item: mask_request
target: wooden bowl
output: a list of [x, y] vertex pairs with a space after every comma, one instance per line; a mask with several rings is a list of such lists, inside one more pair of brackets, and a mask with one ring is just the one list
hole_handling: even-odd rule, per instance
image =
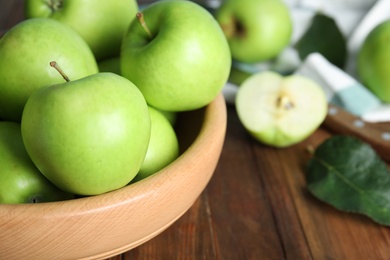
[[36, 204], [0, 205], [0, 258], [9, 260], [16, 259], [42, 260], [47, 259], [104, 259], [132, 249], [156, 236], [167, 228], [190, 208], [209, 182], [219, 159], [224, 140], [226, 128], [226, 109], [224, 97], [220, 94], [215, 100], [206, 107], [195, 111], [180, 113], [177, 122], [177, 132], [181, 145], [182, 153], [179, 158], [165, 168], [150, 177], [115, 191], [100, 195], [67, 201]]

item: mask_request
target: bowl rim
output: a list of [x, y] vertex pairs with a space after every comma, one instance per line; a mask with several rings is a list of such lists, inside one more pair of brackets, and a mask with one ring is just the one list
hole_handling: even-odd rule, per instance
[[[69, 200], [31, 204], [26, 203], [22, 204], [0, 204], [0, 213], [1, 219], [13, 217], [19, 214], [33, 214], [34, 218], [39, 218], [49, 214], [58, 214], [62, 215], [67, 214], [77, 214], [76, 208], [82, 208], [84, 212], [92, 213], [91, 211], [112, 207], [130, 202], [136, 198], [150, 195], [156, 183], [163, 183], [165, 176], [174, 172], [174, 169], [186, 162], [193, 151], [201, 149], [203, 143], [206, 135], [216, 131], [221, 132], [225, 135], [226, 130], [227, 113], [225, 99], [220, 92], [213, 101], [201, 109], [205, 109], [204, 118], [199, 132], [194, 140], [190, 145], [177, 159], [167, 166], [154, 174], [142, 180], [112, 191], [102, 194], [87, 197], [83, 197]], [[215, 109], [223, 105], [225, 109]], [[207, 124], [211, 120], [216, 121], [215, 123]]]
[[[22, 258], [37, 259], [104, 259], [132, 249], [149, 240], [161, 233], [185, 213], [189, 209], [204, 190], [215, 171], [224, 145], [227, 123], [227, 113], [225, 101], [221, 93], [210, 103], [195, 114], [193, 118], [184, 116], [184, 128], [187, 128], [187, 120], [199, 119], [195, 130], [185, 135], [188, 139], [182, 154], [172, 163], [152, 176], [114, 191], [99, 195], [65, 201], [30, 204], [0, 204], [0, 254], [8, 259], [18, 259]], [[187, 196], [176, 196], [184, 190]], [[183, 173], [188, 175], [183, 178]], [[107, 232], [103, 237], [102, 232]]]

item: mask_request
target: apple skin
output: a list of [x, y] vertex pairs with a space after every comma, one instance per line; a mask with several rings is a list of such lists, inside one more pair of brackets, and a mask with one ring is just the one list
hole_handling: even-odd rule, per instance
[[20, 122], [21, 117], [24, 106], [27, 100], [33, 91], [41, 87], [63, 82], [62, 76], [48, 65], [54, 58], [67, 73], [70, 79], [75, 80], [98, 72], [97, 63], [90, 49], [83, 39], [70, 28], [54, 20], [45, 18], [36, 18], [23, 21], [11, 28], [0, 40], [0, 117], [6, 120]]
[[285, 77], [277, 73], [269, 71], [264, 71], [253, 75], [243, 82], [237, 92], [236, 99], [236, 105], [237, 113], [241, 122], [247, 131], [257, 140], [264, 144], [279, 148], [291, 146], [302, 141], [315, 131], [319, 127], [326, 117], [328, 109], [328, 105], [325, 93], [321, 86], [310, 79], [300, 75], [291, 75]]
[[370, 90], [380, 99], [385, 102], [390, 102], [390, 66], [389, 62], [390, 58], [390, 21], [384, 21], [376, 26], [366, 37], [360, 50], [359, 50], [357, 62], [358, 76], [363, 84]]
[[110, 72], [120, 75], [120, 58], [118, 57], [112, 57], [114, 58], [109, 58], [99, 61], [98, 64], [99, 72]]
[[169, 121], [172, 126], [174, 126], [176, 122], [178, 114], [177, 112], [168, 111], [160, 110], [158, 109], [159, 112]]
[[37, 167], [48, 179], [63, 190], [80, 195], [95, 195], [121, 188], [130, 182], [138, 172], [146, 154], [151, 131], [149, 111], [145, 100], [136, 86], [125, 78], [112, 73], [99, 73], [81, 79], [38, 89], [31, 96], [26, 104], [23, 114], [21, 123], [22, 135], [26, 150]]
[[133, 20], [123, 42], [120, 58], [121, 74], [135, 84], [142, 92], [149, 105], [161, 110], [172, 111], [183, 111], [196, 109], [205, 106], [215, 98], [227, 81], [230, 72], [231, 58], [229, 47], [226, 39], [219, 25], [211, 14], [201, 6], [191, 1], [168, 1], [156, 2], [146, 7], [143, 11], [144, 20], [153, 36], [149, 36], [144, 28], [137, 19]]
[[85, 40], [92, 50], [97, 60], [99, 60], [119, 55], [122, 38], [126, 31], [130, 23], [135, 17], [138, 7], [137, 1], [133, 0], [81, 0], [51, 0], [47, 1], [37, 0], [25, 0], [25, 14], [27, 18], [33, 18], [44, 17], [56, 20], [73, 28]]
[[169, 121], [160, 111], [149, 106], [149, 112], [151, 120], [151, 131], [150, 140], [144, 162], [143, 163], [138, 173], [134, 179], [134, 181], [138, 181], [147, 177], [159, 171], [172, 162], [178, 157], [179, 153], [179, 143], [174, 129]]
[[281, 0], [225, 0], [222, 4], [216, 11], [215, 16], [222, 28], [228, 40], [233, 59], [241, 62], [250, 63], [265, 61], [275, 57], [289, 44], [292, 36], [292, 21], [288, 7]]
[[20, 123], [3, 121], [0, 124], [0, 203], [5, 204], [38, 203], [65, 200], [74, 198], [74, 195], [63, 191], [58, 188], [43, 176], [33, 163], [27, 153], [22, 140]]

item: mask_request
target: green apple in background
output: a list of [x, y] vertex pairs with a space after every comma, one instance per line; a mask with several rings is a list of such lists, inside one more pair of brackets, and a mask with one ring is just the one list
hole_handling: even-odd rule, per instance
[[74, 196], [59, 189], [43, 176], [33, 163], [27, 153], [22, 140], [20, 123], [3, 121], [0, 124], [0, 203], [6, 204], [35, 203], [72, 199]]
[[137, 0], [57, 0], [25, 0], [25, 14], [26, 18], [43, 17], [54, 19], [73, 28], [85, 40], [92, 50], [97, 60], [111, 57], [119, 55], [122, 38], [128, 27], [132, 19], [134, 19], [138, 8]]
[[70, 28], [54, 20], [45, 18], [37, 18], [23, 21], [11, 28], [0, 40], [0, 116], [5, 120], [20, 121], [23, 109], [26, 102], [33, 91], [41, 87], [63, 82], [62, 76], [47, 65], [55, 58], [67, 72], [70, 79], [75, 80], [98, 72], [97, 63], [90, 49], [83, 39]]
[[148, 107], [140, 91], [128, 80], [118, 75], [111, 73], [99, 73], [77, 80], [42, 88], [33, 93], [26, 104], [21, 121], [22, 136], [26, 149], [32, 160], [42, 173], [57, 186], [66, 191], [81, 195], [95, 195], [117, 189], [129, 183], [138, 172], [145, 157], [149, 141], [151, 128]]
[[277, 73], [269, 71], [265, 71], [253, 75], [244, 81], [238, 90], [236, 98], [236, 107], [239, 118], [243, 125], [254, 138], [265, 144], [276, 147], [286, 147], [302, 141], [315, 131], [325, 119], [328, 106], [326, 96], [322, 87], [310, 79], [299, 75], [292, 75], [284, 77]]
[[179, 143], [174, 129], [171, 124], [165, 116], [159, 111], [149, 106], [149, 112], [151, 120], [151, 131], [150, 140], [148, 148], [145, 159], [141, 167], [139, 172], [133, 180], [136, 181], [143, 179], [153, 174], [162, 169], [166, 166], [172, 162], [178, 157], [179, 153]]
[[283, 1], [279, 0], [224, 0], [222, 4], [216, 11], [215, 16], [222, 28], [228, 40], [230, 47], [233, 59], [242, 62], [251, 63], [264, 61], [273, 58], [279, 54], [290, 42], [292, 34], [292, 21], [289, 10]]
[[358, 76], [363, 84], [375, 94], [380, 99], [385, 102], [390, 102], [390, 25], [390, 20], [386, 20], [375, 27], [367, 36], [364, 41], [358, 54], [357, 65]]
[[114, 58], [109, 58], [99, 61], [98, 64], [99, 72], [111, 72], [120, 75], [120, 61], [119, 57], [112, 57]]
[[161, 110], [172, 111], [182, 111], [196, 109], [206, 105], [214, 99], [227, 81], [231, 64], [231, 56], [227, 41], [220, 27], [214, 18], [206, 9], [191, 1], [170, 0], [156, 2], [146, 7], [131, 24], [123, 42], [120, 58], [121, 74], [130, 80], [140, 89], [149, 105]]
[[233, 66], [232, 66], [229, 77], [229, 82], [230, 82], [238, 86], [240, 86], [246, 79], [252, 75], [252, 73], [247, 72], [243, 70], [236, 68]]

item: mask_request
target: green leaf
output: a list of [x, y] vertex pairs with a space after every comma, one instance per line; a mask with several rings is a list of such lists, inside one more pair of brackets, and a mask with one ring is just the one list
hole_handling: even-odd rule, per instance
[[323, 55], [329, 61], [340, 68], [343, 68], [345, 64], [347, 55], [347, 49], [345, 37], [339, 29], [334, 19], [330, 17], [323, 14], [317, 13], [313, 18], [311, 26], [307, 30], [294, 46], [297, 50], [301, 59], [304, 60], [308, 55], [312, 53], [317, 52]]
[[383, 225], [390, 225], [390, 175], [387, 166], [375, 152], [370, 145], [354, 137], [341, 135], [332, 137], [323, 142], [316, 150], [312, 159], [309, 161], [306, 176], [308, 190], [319, 199], [326, 202], [343, 211], [353, 212], [362, 214]]

